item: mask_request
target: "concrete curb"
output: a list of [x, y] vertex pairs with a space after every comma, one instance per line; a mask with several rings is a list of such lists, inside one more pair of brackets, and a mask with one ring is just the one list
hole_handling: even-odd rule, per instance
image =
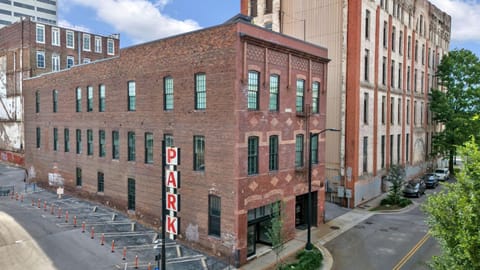
[[319, 245], [315, 245], [321, 252], [323, 256], [322, 266], [321, 266], [320, 270], [328, 270], [332, 269], [333, 265], [333, 258], [330, 252], [323, 246]]

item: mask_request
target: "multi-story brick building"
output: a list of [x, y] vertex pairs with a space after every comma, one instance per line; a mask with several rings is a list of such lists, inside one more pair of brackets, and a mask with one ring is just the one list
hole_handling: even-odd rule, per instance
[[57, 24], [57, 0], [2, 0], [0, 3], [0, 28], [22, 20], [24, 18], [30, 18], [35, 21], [42, 23], [51, 24]]
[[[293, 237], [296, 226], [306, 225], [307, 172], [306, 167], [308, 134], [322, 131], [325, 127], [327, 50], [244, 22], [233, 21], [222, 25], [122, 49], [119, 57], [77, 66], [64, 71], [46, 74], [25, 80], [26, 165], [39, 182], [64, 185], [67, 192], [87, 196], [128, 213], [132, 216], [156, 226], [160, 226], [162, 158], [161, 145], [162, 140], [181, 149], [181, 183], [180, 240], [193, 246], [202, 247], [226, 257], [233, 256], [238, 264], [242, 264], [251, 256], [255, 255], [258, 243], [270, 243], [265, 233], [272, 215], [272, 206], [280, 200], [284, 215], [284, 230], [289, 239]], [[323, 219], [325, 141], [322, 135], [313, 136], [312, 142], [313, 224]]]
[[99, 59], [114, 57], [119, 53], [119, 40], [117, 36], [106, 37], [69, 29], [58, 27], [54, 25], [39, 23], [27, 18], [0, 29], [0, 141], [0, 147], [1, 159], [18, 164], [23, 164], [23, 150], [24, 146], [23, 125], [23, 103], [22, 92], [23, 79], [45, 73], [56, 72], [80, 64]]
[[332, 196], [337, 202], [347, 203], [345, 199], [334, 198], [337, 194], [341, 196], [351, 193], [350, 206], [355, 206], [381, 193], [382, 177], [386, 175], [390, 164], [400, 164], [406, 167], [407, 177], [411, 177], [425, 170], [430, 160], [432, 136], [436, 128], [430, 117], [428, 95], [431, 88], [436, 86], [435, 71], [444, 54], [448, 52], [452, 18], [425, 0], [241, 0], [242, 14], [253, 16], [253, 22], [266, 28], [310, 42], [327, 46], [331, 62], [328, 67], [327, 116], [326, 126], [342, 127], [342, 132], [326, 134], [327, 146], [326, 174]]

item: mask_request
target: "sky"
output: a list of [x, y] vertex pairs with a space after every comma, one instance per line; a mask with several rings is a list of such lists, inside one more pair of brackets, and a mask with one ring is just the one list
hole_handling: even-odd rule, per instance
[[[173, 35], [221, 24], [240, 12], [240, 0], [58, 0], [58, 16], [60, 25], [102, 35], [119, 34], [122, 48]], [[480, 19], [480, 0], [429, 0], [438, 7], [452, 16], [452, 32], [450, 49], [459, 49], [464, 48], [470, 50], [480, 57], [480, 23], [475, 21]]]

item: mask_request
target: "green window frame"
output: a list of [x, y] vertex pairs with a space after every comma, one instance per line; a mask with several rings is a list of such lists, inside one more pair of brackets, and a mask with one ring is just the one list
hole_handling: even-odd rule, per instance
[[311, 155], [310, 159], [312, 164], [317, 164], [319, 163], [318, 156], [318, 143], [319, 135], [317, 134], [313, 134], [315, 135], [312, 135], [310, 139], [311, 139]]
[[91, 86], [87, 86], [87, 112], [89, 112], [93, 111], [93, 87]]
[[320, 113], [319, 98], [320, 82], [315, 81], [315, 82], [312, 83], [312, 113]]
[[295, 167], [298, 168], [302, 168], [304, 165], [304, 135], [302, 134], [298, 134], [296, 135], [295, 148]]
[[164, 110], [168, 111], [169, 110], [173, 110], [174, 108], [174, 82], [172, 77], [170, 76], [168, 76], [164, 78]]
[[119, 140], [119, 131], [112, 131], [112, 159], [117, 160], [119, 159], [120, 152], [119, 149], [120, 145]]
[[97, 172], [97, 192], [104, 192], [104, 173], [102, 172]]
[[106, 155], [106, 135], [104, 130], [99, 130], [99, 157], [105, 157]]
[[82, 99], [82, 95], [81, 91], [82, 92], [80, 87], [77, 87], [76, 90], [76, 112], [81, 112], [82, 110], [82, 104], [81, 106]]
[[42, 128], [38, 127], [36, 129], [36, 148], [38, 148], [39, 149], [41, 145], [41, 129]]
[[66, 127], [64, 130], [64, 152], [69, 152], [70, 150], [69, 132], [69, 131], [68, 127], [67, 129]]
[[248, 139], [248, 166], [247, 171], [249, 176], [250, 175], [258, 174], [258, 156], [259, 152], [258, 148], [259, 142], [259, 137], [255, 136], [249, 136]]
[[145, 138], [144, 143], [145, 141], [145, 163], [148, 164], [153, 164], [153, 146], [154, 142], [153, 133], [151, 133], [147, 132], [146, 134], [145, 132]]
[[305, 80], [301, 79], [297, 79], [296, 86], [296, 112], [300, 113], [304, 113], [304, 98], [305, 92], [304, 94], [305, 88]]
[[81, 154], [82, 152], [82, 146], [81, 131], [80, 129], [76, 129], [76, 152], [77, 154]]
[[106, 95], [106, 91], [105, 86], [104, 84], [100, 84], [99, 87], [98, 92], [99, 90], [99, 112], [105, 112]]
[[128, 132], [128, 161], [135, 161], [135, 132]]
[[279, 75], [275, 74], [271, 74], [273, 75], [270, 75], [270, 87], [269, 106], [269, 110], [272, 111], [279, 111], [279, 83], [280, 79]]
[[279, 156], [278, 151], [279, 143], [278, 139], [278, 135], [273, 135], [269, 137], [269, 171], [277, 171], [278, 169], [278, 158]]
[[136, 193], [135, 189], [135, 179], [131, 178], [128, 178], [127, 194], [128, 198], [127, 196], [128, 206], [127, 204], [128, 210], [135, 210]]
[[135, 81], [129, 81], [128, 84], [128, 111], [135, 111], [136, 109], [136, 85]]
[[37, 90], [35, 93], [35, 112], [38, 113], [40, 112], [40, 92]]
[[56, 113], [58, 109], [58, 92], [57, 90], [53, 90], [52, 93], [52, 101], [53, 107], [52, 109], [54, 113]]
[[221, 235], [221, 199], [219, 196], [213, 195], [209, 195], [208, 202], [209, 202], [208, 207], [209, 207], [208, 214], [208, 234], [214, 236], [220, 237]]
[[76, 169], [76, 186], [78, 187], [82, 186], [83, 183], [82, 178], [82, 169], [78, 167]]
[[174, 139], [173, 135], [169, 134], [164, 134], [164, 139], [166, 147], [173, 147], [174, 145]]
[[94, 150], [93, 139], [93, 131], [90, 129], [88, 129], [87, 132], [87, 155], [93, 155]]
[[207, 101], [206, 90], [206, 74], [204, 73], [197, 73], [199, 74], [195, 74], [195, 109], [198, 110], [205, 110], [206, 108]]
[[53, 131], [53, 150], [56, 151], [58, 150], [58, 128], [54, 128]]
[[194, 158], [193, 162], [194, 168], [192, 168], [196, 171], [204, 171], [205, 169], [205, 140], [204, 136], [194, 136]]
[[259, 108], [259, 90], [260, 74], [259, 72], [250, 70], [248, 73], [248, 87], [247, 102], [247, 106], [249, 110], [258, 110]]

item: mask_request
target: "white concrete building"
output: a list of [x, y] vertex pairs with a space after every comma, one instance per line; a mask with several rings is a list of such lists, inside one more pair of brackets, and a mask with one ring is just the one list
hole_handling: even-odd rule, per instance
[[0, 0], [0, 28], [18, 21], [23, 17], [27, 18], [28, 17], [35, 21], [43, 23], [54, 24], [56, 25], [58, 20], [57, 17], [57, 0]]

